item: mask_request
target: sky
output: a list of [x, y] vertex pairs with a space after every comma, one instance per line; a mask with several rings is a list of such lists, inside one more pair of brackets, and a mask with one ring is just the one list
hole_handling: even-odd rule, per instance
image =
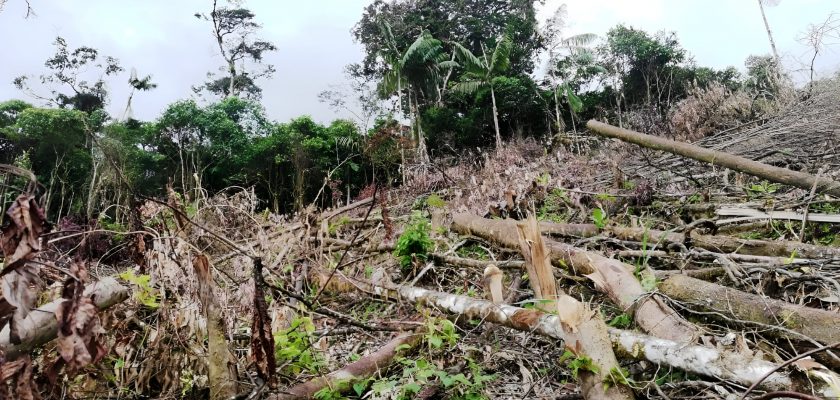
[[[133, 103], [133, 117], [143, 120], [154, 120], [169, 103], [194, 96], [190, 88], [203, 82], [207, 72], [216, 71], [222, 63], [208, 23], [192, 16], [197, 12], [208, 12], [211, 0], [83, 0], [44, 1], [30, 0], [36, 14], [26, 19], [26, 1], [6, 0], [0, 19], [0, 101], [17, 98], [40, 104], [37, 100], [18, 90], [11, 83], [19, 75], [36, 76], [46, 71], [42, 63], [54, 53], [53, 41], [57, 35], [65, 38], [72, 49], [84, 45], [99, 49], [101, 53], [118, 58], [127, 72], [108, 80], [111, 95], [109, 110], [113, 116], [122, 116], [129, 93], [128, 78], [132, 67], [142, 76], [151, 74], [158, 86], [153, 92], [136, 94]], [[248, 0], [245, 5], [254, 11], [263, 28], [260, 36], [274, 43], [279, 49], [264, 58], [278, 70], [270, 80], [262, 82], [264, 107], [273, 120], [284, 121], [306, 114], [321, 122], [351, 116], [332, 110], [318, 100], [318, 93], [344, 81], [343, 70], [346, 64], [361, 61], [363, 48], [353, 40], [351, 30], [370, 0]], [[756, 0], [546, 0], [539, 10], [538, 20], [543, 21], [563, 2], [568, 6], [569, 34], [588, 32], [604, 35], [610, 27], [622, 23], [651, 32], [675, 31], [682, 44], [700, 65], [723, 68], [731, 65], [743, 69], [743, 62], [749, 54], [770, 53], [770, 47]], [[835, 0], [784, 0], [765, 10], [778, 48], [789, 71], [801, 68], [800, 60], [811, 58], [808, 49], [796, 41], [810, 24], [820, 22], [834, 11], [840, 11], [840, 3]], [[818, 60], [818, 71], [824, 75], [833, 72], [840, 61], [840, 47], [828, 49]]]

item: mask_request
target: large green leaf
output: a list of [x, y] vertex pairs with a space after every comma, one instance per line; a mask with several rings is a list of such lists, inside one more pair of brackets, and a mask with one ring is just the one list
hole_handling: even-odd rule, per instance
[[456, 83], [453, 87], [452, 90], [457, 93], [468, 94], [472, 94], [474, 93], [486, 85], [485, 82], [478, 80], [470, 80]]
[[565, 96], [571, 108], [575, 113], [579, 113], [583, 107], [583, 103], [581, 99], [575, 94], [569, 86], [564, 85]]
[[484, 62], [484, 61], [475, 56], [472, 52], [460, 44], [458, 43], [454, 43], [454, 49], [456, 56], [461, 62], [462, 65], [467, 71], [477, 75], [485, 75], [489, 69]]
[[510, 39], [507, 35], [503, 35], [498, 41], [495, 49], [493, 53], [489, 69], [492, 75], [499, 74], [506, 71], [510, 65], [510, 56], [512, 49], [512, 43]]

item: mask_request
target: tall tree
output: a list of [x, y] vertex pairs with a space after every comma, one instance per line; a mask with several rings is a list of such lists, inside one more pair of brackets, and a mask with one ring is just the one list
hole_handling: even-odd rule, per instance
[[[250, 9], [239, 7], [220, 7], [217, 0], [214, 0], [210, 14], [196, 13], [195, 17], [210, 22], [213, 27], [213, 37], [217, 44], [219, 52], [226, 64], [223, 69], [227, 75], [219, 77], [212, 73], [208, 73], [209, 80], [201, 86], [193, 88], [197, 92], [206, 90], [214, 94], [226, 97], [243, 95], [247, 98], [254, 99], [260, 98], [262, 90], [256, 83], [257, 79], [270, 77], [274, 71], [273, 65], [263, 63], [264, 54], [277, 49], [273, 43], [253, 37], [261, 25], [255, 22], [255, 15]], [[250, 66], [246, 69], [246, 61], [250, 61]]]
[[388, 68], [384, 74], [380, 88], [381, 94], [388, 96], [396, 93], [399, 99], [399, 108], [402, 109], [402, 91], [406, 91], [409, 112], [413, 115], [414, 130], [418, 144], [417, 148], [418, 156], [422, 162], [428, 161], [428, 153], [426, 147], [425, 138], [419, 117], [422, 105], [440, 98], [441, 87], [439, 85], [443, 79], [443, 71], [450, 69], [456, 65], [445, 53], [441, 42], [424, 30], [407, 49], [401, 52], [395, 47], [389, 50], [384, 50], [380, 56], [388, 62]]
[[457, 83], [453, 90], [464, 93], [473, 93], [483, 88], [489, 88], [491, 95], [496, 141], [496, 148], [500, 149], [502, 145], [498, 116], [498, 111], [493, 80], [509, 69], [510, 65], [510, 56], [512, 45], [510, 38], [505, 35], [497, 39], [493, 52], [488, 56], [486, 48], [482, 47], [482, 56], [478, 57], [461, 44], [455, 42], [455, 52], [465, 71], [464, 79]]
[[553, 15], [547, 20], [541, 33], [545, 41], [547, 53], [547, 71], [552, 91], [555, 109], [554, 113], [556, 129], [561, 132], [564, 128], [561, 110], [560, 99], [564, 98], [569, 105], [574, 129], [574, 114], [580, 111], [582, 102], [565, 78], [560, 66], [564, 66], [570, 70], [582, 65], [591, 64], [586, 61], [592, 60], [591, 46], [598, 37], [592, 33], [585, 33], [567, 37], [563, 37], [563, 31], [566, 27], [567, 16], [567, 7], [565, 3], [558, 7]]
[[133, 119], [132, 112], [132, 103], [133, 97], [136, 91], [149, 91], [155, 89], [158, 84], [151, 82], [152, 77], [149, 75], [139, 79], [136, 70], [132, 67], [131, 75], [128, 82], [131, 88], [123, 118], [125, 120]]
[[34, 97], [63, 108], [71, 108], [89, 113], [103, 108], [107, 101], [107, 88], [104, 80], [106, 76], [118, 74], [123, 71], [117, 59], [109, 56], [102, 56], [98, 50], [92, 47], [84, 46], [74, 49], [69, 49], [66, 40], [61, 37], [57, 37], [54, 43], [57, 52], [45, 62], [48, 72], [39, 76], [40, 83], [48, 88], [49, 95], [40, 94], [29, 84], [30, 76], [24, 75], [15, 78], [13, 82], [16, 87]]

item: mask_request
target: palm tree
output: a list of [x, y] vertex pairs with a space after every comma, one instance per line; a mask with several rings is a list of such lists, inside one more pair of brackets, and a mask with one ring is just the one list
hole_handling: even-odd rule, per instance
[[397, 93], [399, 104], [398, 109], [403, 110], [403, 90], [406, 90], [409, 113], [413, 116], [414, 128], [418, 145], [417, 150], [419, 158], [423, 162], [428, 161], [428, 154], [426, 149], [425, 138], [420, 121], [420, 107], [421, 101], [426, 101], [436, 95], [439, 100], [441, 90], [439, 86], [444, 72], [457, 64], [449, 60], [443, 49], [442, 43], [427, 32], [422, 32], [412, 44], [404, 52], [400, 52], [397, 48], [389, 27], [386, 23], [382, 30], [389, 45], [388, 51], [380, 54], [389, 66], [380, 85], [380, 91], [383, 96], [388, 96]]
[[567, 12], [567, 4], [561, 4], [551, 18], [547, 20], [541, 35], [546, 39], [548, 51], [547, 70], [551, 83], [555, 107], [555, 121], [558, 131], [562, 131], [564, 127], [560, 106], [560, 98], [563, 97], [569, 105], [574, 130], [574, 116], [582, 107], [582, 102], [572, 89], [559, 75], [559, 63], [564, 59], [570, 61], [572, 66], [581, 65], [591, 65], [594, 57], [591, 51], [592, 44], [597, 40], [598, 36], [592, 33], [585, 33], [562, 38], [562, 31], [566, 28]]
[[132, 68], [131, 75], [128, 83], [132, 88], [128, 99], [126, 108], [124, 112], [124, 120], [133, 119], [131, 106], [134, 94], [136, 90], [144, 91], [148, 91], [157, 87], [157, 84], [151, 82], [152, 77], [149, 75], [141, 79], [138, 78], [136, 69]]
[[512, 44], [510, 39], [507, 35], [503, 35], [497, 41], [496, 46], [489, 58], [486, 50], [482, 46], [483, 53], [481, 58], [477, 57], [468, 49], [458, 43], [454, 43], [455, 52], [465, 70], [465, 79], [455, 85], [452, 89], [458, 92], [469, 94], [474, 93], [483, 88], [489, 88], [491, 94], [496, 142], [496, 148], [500, 150], [502, 143], [498, 119], [498, 111], [496, 103], [493, 79], [509, 69]]

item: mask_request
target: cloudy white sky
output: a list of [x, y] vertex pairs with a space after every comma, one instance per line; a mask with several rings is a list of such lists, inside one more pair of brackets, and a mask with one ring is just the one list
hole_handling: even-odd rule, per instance
[[[25, 0], [8, 0], [0, 15], [0, 101], [16, 97], [38, 103], [16, 89], [11, 83], [13, 78], [23, 74], [36, 75], [44, 71], [43, 62], [55, 52], [52, 43], [56, 36], [63, 36], [71, 47], [86, 45], [118, 58], [127, 71], [134, 67], [141, 75], [152, 74], [158, 88], [151, 93], [136, 95], [133, 114], [140, 119], [154, 119], [166, 104], [192, 96], [191, 86], [202, 82], [207, 71], [215, 70], [221, 64], [207, 24], [192, 17], [196, 11], [207, 11], [211, 0], [78, 0], [50, 1], [30, 0], [37, 15], [25, 19]], [[281, 122], [305, 113], [325, 122], [344, 115], [336, 114], [318, 100], [317, 93], [343, 80], [343, 67], [362, 58], [362, 48], [353, 42], [350, 32], [369, 0], [250, 0], [246, 3], [264, 25], [263, 37], [277, 44], [278, 51], [268, 56], [267, 61], [276, 65], [277, 72], [271, 80], [263, 83], [265, 106], [270, 117]], [[540, 13], [542, 21], [560, 4], [567, 3], [571, 33], [591, 32], [603, 35], [613, 25], [624, 23], [650, 31], [675, 30], [684, 47], [692, 53], [699, 64], [720, 68], [732, 65], [740, 68], [748, 55], [770, 51], [756, 0], [547, 0]], [[809, 24], [824, 20], [832, 11], [840, 11], [840, 3], [835, 0], [783, 0], [777, 6], [766, 9], [777, 44], [789, 68], [800, 67], [796, 60], [808, 58], [807, 49], [795, 40]], [[128, 94], [127, 73], [110, 81], [112, 115], [121, 115]], [[820, 71], [828, 74], [840, 61], [837, 51], [830, 49], [819, 61]]]

